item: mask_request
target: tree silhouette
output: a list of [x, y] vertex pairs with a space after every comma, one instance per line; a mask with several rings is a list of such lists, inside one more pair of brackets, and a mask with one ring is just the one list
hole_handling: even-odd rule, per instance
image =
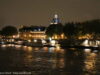
[[3, 28], [1, 32], [2, 36], [9, 36], [16, 35], [18, 33], [16, 27], [11, 26], [7, 26]]
[[64, 28], [64, 32], [65, 36], [66, 36], [70, 39], [71, 38], [75, 38], [73, 37], [77, 36], [77, 25], [76, 27], [74, 23], [68, 23], [66, 24], [65, 24]]
[[100, 33], [100, 20], [90, 20], [92, 21], [87, 21], [83, 23], [83, 24], [85, 30], [83, 31], [87, 34], [89, 34], [93, 35], [93, 38], [95, 38], [99, 37]]
[[63, 25], [59, 23], [60, 24], [53, 24], [49, 25], [49, 26], [46, 31], [47, 36], [50, 36], [51, 37], [56, 34], [57, 35], [61, 35], [63, 32]]

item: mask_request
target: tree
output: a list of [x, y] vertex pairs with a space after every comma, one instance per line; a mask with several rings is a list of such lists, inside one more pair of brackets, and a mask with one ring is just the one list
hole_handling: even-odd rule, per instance
[[76, 27], [74, 23], [68, 23], [66, 24], [65, 24], [64, 28], [64, 32], [65, 36], [66, 36], [70, 39], [76, 37], [77, 35], [77, 25]]
[[49, 26], [46, 30], [46, 32], [47, 36], [51, 37], [56, 34], [57, 35], [61, 35], [63, 32], [63, 26], [60, 22], [59, 24], [53, 24], [49, 25]]
[[100, 33], [100, 20], [93, 20], [84, 22], [83, 21], [84, 31], [87, 35], [88, 34], [92, 35], [93, 38], [95, 38], [99, 37]]
[[3, 28], [1, 32], [2, 36], [12, 36], [18, 34], [16, 27], [11, 26], [7, 26]]

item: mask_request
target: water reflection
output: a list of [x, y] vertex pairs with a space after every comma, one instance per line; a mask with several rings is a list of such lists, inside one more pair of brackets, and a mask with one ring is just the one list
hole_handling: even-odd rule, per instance
[[82, 75], [83, 74], [83, 70], [84, 62], [83, 64], [84, 56], [83, 51], [79, 50], [74, 50], [74, 51], [69, 49], [69, 50], [66, 51], [66, 61], [64, 62], [66, 62], [65, 66], [65, 70], [69, 73], [71, 73], [68, 75]]
[[37, 47], [35, 47], [34, 50], [37, 51], [40, 49]]
[[90, 52], [85, 52], [85, 58], [84, 62], [85, 66], [84, 70], [89, 73], [91, 74], [95, 74], [96, 72], [96, 58], [97, 54], [89, 51]]
[[35, 74], [36, 75], [42, 74], [43, 75], [94, 75], [92, 74], [96, 75], [98, 73], [99, 75], [100, 65], [100, 56], [99, 56], [100, 54], [96, 52], [91, 50], [92, 49], [84, 49], [84, 50], [72, 48], [70, 49], [63, 49], [59, 48], [59, 49], [55, 47], [42, 47], [44, 48], [25, 46], [17, 47], [9, 45], [9, 46], [2, 47], [1, 45], [0, 50], [0, 71], [27, 71], [32, 72], [33, 75]]
[[15, 45], [16, 48], [18, 48], [22, 47], [22, 45]]
[[51, 53], [54, 53], [55, 52], [55, 48], [53, 47], [51, 47], [47, 50]]
[[27, 47], [27, 49], [30, 53], [33, 49], [32, 47]]
[[6, 47], [6, 45], [4, 44], [2, 45], [0, 46], [2, 47]]

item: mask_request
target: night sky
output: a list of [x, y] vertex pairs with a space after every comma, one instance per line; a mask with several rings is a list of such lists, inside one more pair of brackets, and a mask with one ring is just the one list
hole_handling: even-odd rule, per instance
[[14, 26], [23, 25], [41, 25], [48, 26], [50, 24], [50, 20], [52, 19], [54, 14], [57, 13], [59, 16], [62, 22], [62, 23], [74, 21], [75, 22], [79, 21], [78, 22], [94, 19], [100, 19], [100, 0], [0, 0], [0, 27], [2, 27], [6, 25], [16, 25]]

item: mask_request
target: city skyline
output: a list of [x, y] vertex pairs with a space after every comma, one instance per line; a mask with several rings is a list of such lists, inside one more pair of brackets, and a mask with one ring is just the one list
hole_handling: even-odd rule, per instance
[[55, 13], [56, 15], [56, 12], [59, 16], [62, 23], [69, 22], [79, 22], [89, 20], [96, 19], [100, 19], [100, 14], [99, 16], [100, 11], [99, 9], [100, 5], [100, 1], [98, 0], [83, 0], [85, 1], [79, 0], [49, 0], [51, 1], [47, 0], [41, 0], [43, 1], [37, 0], [19, 0], [21, 1], [16, 0], [12, 1], [14, 0], [0, 0], [0, 27], [2, 27], [6, 25], [16, 25], [14, 26], [23, 25], [39, 25], [48, 26], [50, 23]]

